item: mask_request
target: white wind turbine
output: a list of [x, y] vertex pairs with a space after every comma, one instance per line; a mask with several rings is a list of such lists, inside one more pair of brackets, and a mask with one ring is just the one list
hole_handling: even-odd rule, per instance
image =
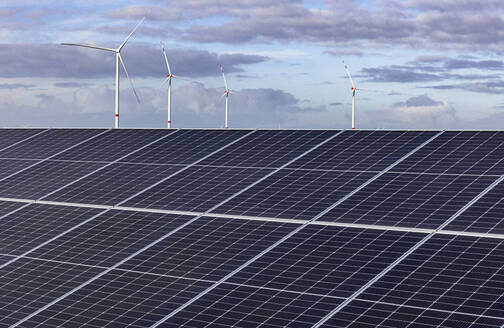
[[229, 110], [229, 94], [232, 93], [229, 89], [227, 83], [227, 81], [225, 75], [224, 70], [222, 65], [220, 65], [222, 75], [225, 87], [225, 90], [223, 96], [225, 96], [225, 128], [226, 130], [229, 126], [228, 124]]
[[355, 129], [355, 97], [357, 89], [355, 86], [347, 65], [346, 65], [343, 60], [344, 67], [349, 78], [351, 83], [352, 102], [352, 129]]
[[131, 37], [140, 25], [146, 18], [148, 16], [144, 16], [122, 43], [121, 43], [119, 47], [115, 49], [111, 48], [93, 46], [93, 45], [80, 44], [68, 43], [62, 43], [62, 45], [77, 46], [95, 49], [113, 52], [116, 54], [116, 78], [115, 101], [115, 128], [119, 128], [119, 76], [120, 64], [121, 64], [128, 79], [132, 87], [133, 92], [138, 102], [140, 102], [139, 98], [137, 94], [132, 81], [130, 78], [120, 52], [127, 42]]
[[168, 58], [164, 47], [162, 42], [160, 42], [161, 46], [168, 72], [166, 76], [166, 78], [161, 84], [161, 86], [168, 82], [168, 113], [167, 128], [171, 128], [172, 121], [171, 116], [171, 98], [172, 78], [188, 81], [192, 82], [196, 82], [179, 76], [172, 73], [168, 60]]

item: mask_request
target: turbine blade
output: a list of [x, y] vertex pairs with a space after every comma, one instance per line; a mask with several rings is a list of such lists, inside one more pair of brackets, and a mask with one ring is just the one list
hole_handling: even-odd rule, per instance
[[100, 47], [96, 46], [83, 44], [65, 43], [61, 43], [61, 45], [72, 46], [76, 46], [90, 48], [95, 49], [108, 51], [112, 52], [116, 52], [116, 50], [114, 49], [104, 47]]
[[116, 51], [120, 51], [131, 37], [141, 24], [147, 17], [147, 15], [145, 15], [135, 27], [126, 38], [122, 43], [117, 49]]
[[187, 78], [181, 77], [177, 75], [172, 75], [173, 78], [182, 80], [194, 83], [199, 83], [198, 81], [192, 80]]
[[160, 88], [169, 81], [170, 78], [168, 77], [166, 78], [165, 78], [158, 88]]
[[226, 91], [230, 90], [228, 88], [228, 87], [226, 79], [224, 72], [223, 66], [221, 65], [220, 64], [221, 71], [225, 86]]
[[118, 55], [123, 68], [128, 79], [130, 83], [134, 94], [136, 98], [138, 103], [140, 103], [140, 100], [138, 95], [135, 89], [133, 82], [129, 76], [125, 65], [121, 55], [120, 56], [120, 52]]
[[162, 50], [166, 64], [170, 77], [172, 74], [171, 70], [168, 60], [167, 55], [165, 51], [164, 46], [162, 42], [160, 42], [162, 46]]
[[346, 65], [343, 60], [344, 67], [349, 78], [351, 82], [352, 88], [354, 89], [356, 88], [354, 82], [352, 78], [349, 70], [347, 65]]

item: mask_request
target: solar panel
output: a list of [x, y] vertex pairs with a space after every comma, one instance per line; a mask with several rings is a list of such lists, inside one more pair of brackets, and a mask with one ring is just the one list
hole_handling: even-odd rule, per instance
[[35, 160], [29, 160], [7, 159], [0, 159], [0, 166], [2, 169], [0, 172], [0, 181], [5, 178], [19, 171], [37, 163], [39, 161]]
[[133, 272], [114, 270], [81, 289], [71, 294], [63, 300], [23, 322], [19, 327], [63, 327], [148, 327], [155, 323], [173, 310], [179, 305], [187, 301], [208, 287], [210, 283], [206, 282]]
[[461, 313], [482, 316], [504, 318], [504, 300], [503, 293], [504, 269], [502, 265], [504, 258], [504, 239], [479, 238], [464, 236], [436, 235], [429, 240], [362, 294], [358, 298], [365, 300]]
[[0, 128], [0, 150], [7, 148], [5, 147], [10, 147], [26, 139], [32, 138], [37, 135], [48, 130], [43, 129], [10, 129]]
[[400, 306], [392, 304], [382, 303], [376, 303], [359, 300], [353, 301], [320, 327], [326, 328], [333, 327], [356, 328], [393, 327], [430, 328], [442, 327], [451, 328], [480, 328], [484, 327], [493, 328], [501, 328], [504, 323], [502, 318], [483, 317], [479, 316], [448, 311], [440, 311], [408, 306]]
[[139, 250], [145, 246], [186, 222], [193, 217], [176, 215], [142, 212], [113, 210], [106, 212], [95, 219], [88, 222], [59, 238], [32, 252], [30, 256], [48, 260], [98, 266], [111, 266]]
[[7, 198], [38, 199], [66, 185], [103, 166], [103, 163], [75, 162], [70, 162], [52, 161], [48, 160], [26, 169], [3, 180], [0, 184], [0, 195]]
[[319, 220], [323, 221], [409, 227], [429, 229], [434, 230], [497, 179], [492, 176], [463, 176], [420, 174], [386, 173], [322, 216]]
[[2, 296], [0, 299], [0, 326], [7, 327], [12, 325], [51, 301], [58, 298], [103, 270], [98, 268], [86, 266], [79, 266], [72, 264], [43, 261], [36, 259], [22, 258], [0, 269], [0, 293]]
[[160, 141], [122, 160], [122, 162], [143, 163], [168, 164], [190, 164], [219, 149], [237, 139], [251, 133], [251, 131], [243, 130], [180, 130], [175, 133]]
[[[57, 236], [61, 233], [99, 214], [103, 210], [92, 208], [86, 208], [62, 206], [39, 204], [32, 204], [0, 219], [0, 254], [20, 255], [31, 250], [35, 247]], [[1, 208], [4, 209], [4, 201]], [[23, 205], [27, 204], [19, 203]]]
[[51, 129], [35, 137], [8, 148], [0, 151], [0, 158], [9, 158], [44, 159], [54, 155], [64, 150], [99, 134], [105, 132], [105, 130], [93, 129]]
[[502, 155], [504, 152], [504, 132], [478, 131], [447, 131], [435, 140], [424, 147], [413, 156], [410, 157], [395, 168], [399, 171], [408, 172], [443, 173], [454, 174], [489, 174], [500, 175], [504, 174], [504, 159]]
[[271, 170], [263, 169], [197, 166], [193, 166], [129, 200], [122, 205], [129, 207], [200, 212], [205, 212], [221, 202], [272, 171]]
[[61, 202], [68, 202], [103, 205], [116, 205], [121, 202], [174, 173], [182, 168], [181, 166], [161, 165], [127, 164], [119, 163], [115, 163], [92, 174], [44, 198], [46, 200]]
[[336, 170], [360, 170], [381, 171], [429, 139], [437, 134], [433, 131], [346, 131], [314, 151], [289, 165], [289, 168]]
[[312, 171], [304, 170], [288, 170], [284, 169], [277, 172], [246, 191], [212, 211], [215, 213], [280, 218], [309, 220], [372, 177], [374, 173], [357, 172]]
[[110, 162], [130, 153], [135, 150], [156, 140], [174, 132], [169, 130], [135, 129], [115, 129], [110, 130], [103, 134], [55, 157], [54, 159], [80, 161], [101, 161]]
[[318, 130], [320, 131], [300, 130], [296, 131], [290, 130], [282, 130], [278, 131], [270, 130], [259, 130], [226, 149], [226, 152], [219, 152], [203, 161], [199, 164], [207, 165], [230, 166], [257, 167], [280, 167], [323, 141], [336, 133], [335, 131], [330, 131]]
[[326, 315], [333, 308], [342, 302], [342, 299], [273, 289], [263, 289], [250, 286], [242, 286], [230, 284], [222, 284], [157, 327], [201, 327], [205, 326], [214, 327], [260, 327], [310, 327], [317, 322], [320, 317]]
[[182, 327], [504, 327], [504, 247], [502, 194], [504, 189], [503, 157], [504, 131], [444, 131], [174, 130], [28, 129], [24, 130], [0, 130], [0, 198], [0, 326], [25, 327]]
[[296, 228], [297, 224], [249, 220], [229, 219], [209, 217], [201, 217], [194, 222], [124, 263], [118, 268], [134, 271], [196, 279], [200, 279], [217, 281], [285, 236]]
[[491, 233], [504, 234], [504, 182], [501, 181], [498, 185], [486, 194], [479, 200], [444, 228], [450, 230], [470, 232]]

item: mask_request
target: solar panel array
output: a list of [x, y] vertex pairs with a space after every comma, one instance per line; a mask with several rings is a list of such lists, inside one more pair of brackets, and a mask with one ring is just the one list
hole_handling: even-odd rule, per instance
[[0, 129], [0, 305], [0, 327], [422, 327], [504, 327], [504, 131], [381, 131], [282, 130]]

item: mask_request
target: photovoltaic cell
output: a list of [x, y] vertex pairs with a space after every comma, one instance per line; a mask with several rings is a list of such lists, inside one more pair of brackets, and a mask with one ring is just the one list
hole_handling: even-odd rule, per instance
[[445, 230], [465, 231], [469, 232], [492, 233], [504, 234], [504, 182], [501, 182], [465, 211], [449, 224], [445, 228]]
[[246, 130], [179, 130], [174, 134], [135, 153], [122, 160], [122, 162], [145, 163], [170, 164], [190, 164], [217, 150], [250, 132]]
[[279, 240], [298, 226], [296, 224], [248, 220], [202, 217], [129, 260], [118, 268], [122, 269], [188, 278], [212, 280], [217, 281], [225, 276]]
[[259, 167], [280, 167], [315, 146], [337, 133], [337, 131], [309, 130], [258, 130], [258, 131], [227, 148], [225, 151], [219, 152], [199, 164], [205, 165], [232, 166]]
[[176, 228], [191, 219], [191, 217], [154, 213], [112, 210], [105, 213], [48, 244], [32, 252], [29, 256], [50, 260], [98, 266], [112, 266]]
[[0, 299], [0, 327], [8, 327], [35, 311], [51, 302], [102, 271], [102, 269], [75, 265], [66, 263], [47, 262], [35, 259], [26, 259], [22, 258], [0, 269], [0, 293], [2, 296]]
[[46, 129], [9, 129], [11, 128], [6, 129], [2, 128], [0, 131], [0, 149], [3, 149], [14, 144], [32, 136], [45, 130]]
[[102, 135], [78, 146], [59, 155], [54, 159], [81, 161], [102, 161], [111, 162], [136, 150], [166, 135], [174, 132], [173, 130], [159, 129], [115, 129], [108, 131]]
[[404, 161], [394, 168], [395, 171], [408, 172], [444, 173], [455, 174], [493, 174], [500, 175], [504, 174], [504, 158], [502, 155], [504, 152], [504, 132], [478, 131], [448, 131], [443, 134]]
[[175, 315], [159, 326], [163, 328], [188, 327], [186, 328], [212, 327], [219, 328], [234, 327], [247, 328], [252, 327], [279, 328], [288, 327], [297, 328], [310, 327], [325, 315], [342, 302], [343, 299], [277, 290], [263, 289], [247, 286], [239, 286], [223, 283]]
[[45, 242], [72, 227], [88, 219], [102, 211], [97, 209], [61, 206], [37, 204], [33, 204], [0, 219], [0, 253], [14, 255], [20, 255]]
[[124, 206], [157, 209], [205, 212], [249, 185], [255, 182], [273, 170], [261, 169], [237, 168], [193, 166], [152, 188], [142, 193], [123, 204]]
[[498, 178], [491, 176], [467, 176], [447, 175], [413, 174], [386, 173], [322, 216], [318, 221], [396, 226], [432, 229], [436, 229]]
[[28, 199], [38, 199], [59, 188], [105, 165], [101, 163], [77, 162], [44, 161], [26, 170], [12, 176], [4, 180], [0, 184], [0, 193], [1, 197]]
[[346, 228], [331, 226], [308, 225], [293, 236], [271, 250], [230, 278], [225, 282], [291, 291], [329, 296], [348, 297], [388, 266], [423, 238], [425, 234], [398, 231]]
[[0, 158], [14, 158], [37, 159], [44, 159], [49, 157], [72, 146], [104, 131], [105, 130], [93, 129], [52, 129], [31, 139], [27, 140], [0, 152]]
[[9, 159], [0, 159], [0, 169], [1, 167], [0, 175], [0, 179], [6, 178], [10, 175], [15, 173], [25, 168], [38, 162], [37, 160], [29, 160]]
[[102, 169], [91, 175], [43, 199], [52, 201], [82, 203], [89, 204], [115, 205], [174, 173], [182, 168], [181, 166], [162, 165], [128, 164], [116, 163]]
[[342, 328], [364, 328], [387, 327], [429, 328], [436, 328], [440, 327], [453, 328], [493, 328], [500, 328], [504, 323], [504, 319], [500, 319], [473, 315], [456, 313], [448, 311], [438, 311], [421, 308], [405, 306], [399, 306], [391, 304], [375, 303], [359, 300], [354, 300], [321, 326], [323, 328], [335, 327]]
[[504, 268], [502, 264], [504, 260], [504, 239], [478, 238], [465, 236], [435, 235], [360, 295], [359, 298], [364, 300], [433, 309], [482, 316], [504, 318]]
[[437, 133], [433, 131], [345, 131], [345, 132], [298, 160], [288, 166], [290, 168], [314, 169], [337, 170], [362, 170], [381, 171], [419, 146]]
[[133, 327], [143, 328], [149, 327], [208, 287], [212, 283], [131, 272], [125, 272], [117, 270], [113, 270], [26, 321], [22, 323], [19, 327]]
[[17, 209], [23, 206], [27, 205], [27, 203], [15, 202], [0, 201], [0, 218]]
[[376, 173], [296, 170], [287, 170], [283, 169], [269, 177], [253, 187], [215, 209], [214, 213], [255, 216], [309, 220], [313, 218], [324, 210], [371, 178]]

